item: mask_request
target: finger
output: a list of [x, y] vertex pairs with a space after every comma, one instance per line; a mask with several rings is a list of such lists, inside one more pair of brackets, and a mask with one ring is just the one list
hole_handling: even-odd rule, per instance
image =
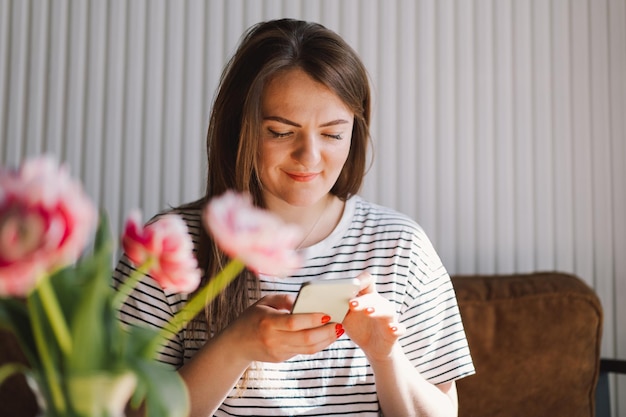
[[331, 317], [324, 313], [298, 313], [294, 314], [285, 315], [279, 318], [276, 323], [277, 329], [284, 331], [289, 331], [293, 332], [308, 329], [318, 328], [329, 323]]
[[349, 305], [351, 311], [364, 311], [368, 313], [368, 314], [372, 314], [377, 311], [380, 313], [391, 314], [393, 313], [393, 308], [391, 308], [390, 304], [387, 300], [383, 298], [377, 293], [367, 293], [350, 300]]
[[272, 308], [278, 310], [283, 310], [290, 311], [295, 301], [294, 297], [290, 295], [286, 294], [273, 294], [264, 297], [260, 299], [257, 303], [259, 305], [264, 305]]
[[359, 297], [354, 299], [349, 302], [349, 307], [350, 311], [357, 312], [366, 311], [364, 310], [370, 309], [370, 312], [373, 312], [374, 307], [368, 304], [365, 299], [361, 296]]
[[340, 335], [343, 330], [343, 325], [336, 323], [327, 323], [325, 325], [311, 329], [306, 329], [291, 333], [289, 336], [290, 340], [289, 343], [300, 348], [304, 348], [308, 347], [315, 348], [322, 345], [326, 346], [334, 341]]
[[323, 326], [311, 329], [307, 329], [289, 334], [289, 338], [288, 343], [301, 353], [313, 353], [325, 348], [332, 343], [344, 333], [344, 330], [341, 324], [333, 323], [329, 323]]
[[365, 271], [357, 276], [360, 282], [360, 287], [359, 291], [358, 296], [374, 292], [376, 291], [375, 286], [375, 280], [369, 272]]
[[394, 336], [399, 337], [405, 334], [406, 332], [406, 327], [399, 323], [395, 322], [393, 323], [389, 323], [388, 327], [390, 332], [391, 332]]

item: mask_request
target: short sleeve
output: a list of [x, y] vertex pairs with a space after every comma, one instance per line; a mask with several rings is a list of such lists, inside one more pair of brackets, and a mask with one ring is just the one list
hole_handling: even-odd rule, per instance
[[454, 290], [450, 278], [434, 248], [421, 229], [414, 238], [411, 253], [412, 260], [404, 303], [400, 320], [407, 329], [407, 333], [400, 341], [407, 356], [425, 378], [434, 384], [438, 384], [458, 379], [475, 373]]

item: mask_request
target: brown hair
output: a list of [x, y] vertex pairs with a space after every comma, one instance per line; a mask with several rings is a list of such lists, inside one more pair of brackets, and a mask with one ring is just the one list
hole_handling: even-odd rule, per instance
[[[278, 73], [295, 68], [301, 69], [335, 93], [355, 114], [350, 151], [346, 162], [331, 193], [344, 200], [357, 193], [361, 186], [366, 169], [367, 148], [369, 135], [371, 97], [367, 72], [358, 55], [339, 35], [319, 24], [289, 19], [281, 19], [256, 24], [245, 33], [236, 52], [223, 71], [211, 114], [207, 137], [208, 169], [206, 197], [186, 207], [197, 207], [230, 189], [251, 194], [255, 205], [265, 207], [257, 169], [258, 141], [261, 123], [261, 101], [265, 85]], [[241, 314], [249, 305], [250, 296], [259, 298], [258, 281], [247, 271], [242, 274], [207, 307], [205, 317], [209, 330], [217, 333]], [[227, 260], [208, 236], [203, 235], [198, 252], [198, 260], [207, 277], [213, 277]]]

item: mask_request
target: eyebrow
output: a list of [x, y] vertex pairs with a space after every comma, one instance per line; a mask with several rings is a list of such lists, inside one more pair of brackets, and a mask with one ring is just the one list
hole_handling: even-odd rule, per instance
[[[296, 127], [302, 127], [301, 125], [288, 119], [278, 116], [268, 116], [263, 118], [263, 120], [271, 120]], [[338, 119], [321, 124], [319, 127], [326, 127], [350, 123], [344, 119]]]

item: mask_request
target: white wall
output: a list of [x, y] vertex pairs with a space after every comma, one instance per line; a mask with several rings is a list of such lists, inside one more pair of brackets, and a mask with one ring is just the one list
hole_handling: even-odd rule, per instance
[[[498, 273], [557, 270], [576, 273], [597, 290], [606, 312], [602, 355], [626, 359], [626, 9], [626, 0], [273, 0], [167, 0], [0, 0], [0, 163], [14, 165], [25, 156], [49, 151], [68, 163], [73, 173], [82, 179], [92, 197], [110, 213], [116, 231], [130, 208], [141, 207], [148, 216], [165, 207], [196, 198], [202, 192], [205, 166], [204, 141], [210, 103], [219, 73], [245, 28], [259, 20], [285, 16], [316, 20], [341, 33], [360, 53], [371, 73], [376, 97], [374, 123], [375, 159], [363, 195], [412, 215], [426, 228], [451, 273]], [[617, 415], [626, 415], [626, 378], [621, 378], [613, 395], [621, 397]]]

